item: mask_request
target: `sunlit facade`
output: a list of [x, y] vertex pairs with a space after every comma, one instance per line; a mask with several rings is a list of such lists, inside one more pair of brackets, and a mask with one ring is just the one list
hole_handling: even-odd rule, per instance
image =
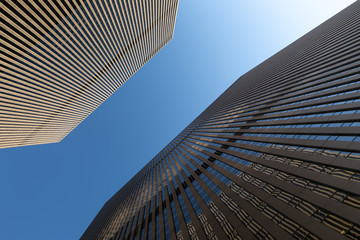
[[1, 1], [1, 56], [0, 60], [2, 67], [0, 73], [0, 148], [56, 142], [60, 141], [128, 79], [144, 64], [172, 39], [178, 4], [178, 0], [130, 1], [99, 1], [95, 0], [47, 1]]
[[85, 240], [102, 239], [242, 239], [246, 240], [253, 239], [360, 239], [360, 2], [359, 0], [241, 77], [155, 157], [105, 204], [81, 238]]

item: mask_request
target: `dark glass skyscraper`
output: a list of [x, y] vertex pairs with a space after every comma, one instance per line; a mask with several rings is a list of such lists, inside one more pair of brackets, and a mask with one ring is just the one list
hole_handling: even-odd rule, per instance
[[81, 239], [220, 239], [360, 239], [360, 2], [358, 1], [253, 69], [241, 77], [155, 157], [117, 193], [106, 203], [83, 235]]

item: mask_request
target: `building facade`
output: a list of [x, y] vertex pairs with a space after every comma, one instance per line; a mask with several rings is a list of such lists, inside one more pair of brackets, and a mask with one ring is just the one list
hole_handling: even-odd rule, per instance
[[130, 1], [109, 1], [85, 0], [57, 1], [53, 0], [41, 1], [22, 1], [6, 0], [0, 2], [1, 12], [1, 36], [0, 107], [0, 148], [56, 142], [60, 141], [165, 45], [172, 39], [178, 4], [178, 0]]
[[85, 240], [102, 239], [245, 239], [360, 239], [360, 0], [353, 4], [242, 76], [156, 156], [105, 204], [81, 238]]

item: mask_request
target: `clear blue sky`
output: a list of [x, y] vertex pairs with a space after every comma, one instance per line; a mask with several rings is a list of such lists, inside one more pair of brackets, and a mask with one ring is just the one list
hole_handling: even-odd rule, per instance
[[302, 0], [244, 1], [182, 0], [179, 5], [174, 39], [74, 130], [61, 143], [6, 149], [0, 150], [0, 238], [8, 240], [17, 239], [27, 239], [31, 240], [46, 239], [54, 240], [78, 239], [82, 234], [105, 202], [118, 190], [215, 99], [240, 76], [353, 2], [355, 0]]

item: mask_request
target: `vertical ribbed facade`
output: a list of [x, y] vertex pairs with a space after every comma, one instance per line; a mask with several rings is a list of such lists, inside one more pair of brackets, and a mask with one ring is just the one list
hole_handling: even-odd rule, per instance
[[358, 1], [242, 76], [105, 204], [81, 238], [85, 240], [102, 239], [242, 239], [246, 240], [253, 239], [360, 239], [360, 2]]
[[178, 0], [138, 0], [134, 1], [82, 0], [60, 1], [51, 0], [41, 1], [23, 1], [5, 0], [0, 3], [1, 10], [0, 97], [0, 148], [56, 142], [62, 139], [128, 79], [172, 38], [177, 10]]

